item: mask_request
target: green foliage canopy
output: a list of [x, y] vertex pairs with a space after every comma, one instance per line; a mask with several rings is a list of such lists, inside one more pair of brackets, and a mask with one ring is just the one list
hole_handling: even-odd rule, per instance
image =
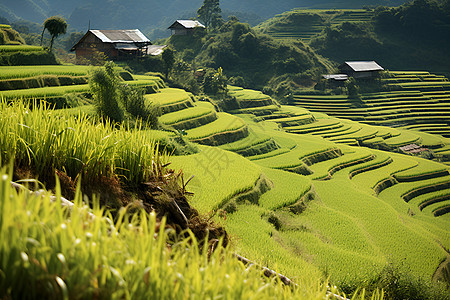
[[207, 27], [216, 28], [221, 25], [222, 25], [223, 21], [221, 15], [221, 9], [219, 5], [219, 0], [204, 0], [202, 5], [197, 11], [199, 19], [205, 23], [203, 24]]
[[44, 28], [42, 32], [41, 39], [41, 46], [42, 44], [42, 40], [45, 29], [47, 29], [49, 33], [50, 33], [52, 37], [50, 43], [50, 51], [51, 51], [55, 37], [56, 39], [60, 34], [65, 34], [67, 29], [67, 23], [64, 18], [63, 18], [59, 16], [54, 16], [45, 20], [44, 24]]

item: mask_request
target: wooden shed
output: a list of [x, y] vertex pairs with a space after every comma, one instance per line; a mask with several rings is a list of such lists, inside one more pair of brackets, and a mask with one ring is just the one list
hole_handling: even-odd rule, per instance
[[177, 20], [169, 27], [167, 28], [171, 30], [172, 35], [191, 35], [193, 34], [195, 29], [205, 29], [206, 27], [198, 21], [194, 20]]
[[350, 77], [359, 78], [373, 78], [378, 76], [380, 72], [384, 70], [384, 69], [374, 61], [349, 61], [339, 66], [340, 73], [346, 74]]
[[118, 60], [148, 55], [147, 47], [152, 44], [148, 38], [137, 29], [132, 30], [90, 30], [72, 47], [71, 51], [75, 51], [77, 62], [81, 62], [83, 60], [91, 60], [96, 52], [104, 53], [109, 59]]

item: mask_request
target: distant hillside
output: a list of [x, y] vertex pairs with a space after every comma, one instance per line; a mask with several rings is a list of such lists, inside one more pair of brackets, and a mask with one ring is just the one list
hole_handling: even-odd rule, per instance
[[450, 45], [450, 40], [444, 37], [450, 36], [450, 1], [415, 0], [398, 7], [379, 7], [375, 9], [361, 10], [293, 10], [277, 16], [259, 25], [254, 29], [268, 34], [278, 39], [300, 39], [308, 44], [320, 54], [338, 63], [348, 60], [375, 60], [387, 68], [393, 70], [426, 70], [447, 74], [450, 69], [450, 58], [447, 50]]
[[[41, 23], [48, 17], [52, 15], [62, 15], [68, 19], [70, 25], [74, 28], [81, 30], [87, 29], [90, 20], [91, 28], [113, 29], [134, 28], [146, 29], [165, 28], [175, 19], [182, 17], [196, 17], [195, 11], [203, 4], [201, 0], [186, 1], [178, 0], [168, 0], [163, 2], [154, 0], [138, 0], [131, 2], [126, 2], [115, 0], [101, 0], [97, 1], [85, 0], [76, 1], [62, 0], [3, 0], [0, 4], [0, 16], [14, 21], [20, 18]], [[307, 0], [281, 0], [277, 1], [265, 0], [260, 1], [256, 0], [241, 1], [235, 0], [221, 1], [221, 6], [223, 11], [231, 14], [250, 13], [264, 18], [268, 18], [296, 7], [345, 8], [360, 8], [365, 5], [398, 5], [405, 2], [401, 0], [345, 0], [339, 1], [323, 0], [319, 1]], [[249, 20], [241, 20], [246, 22]]]
[[12, 29], [10, 25], [6, 25], [0, 24], [0, 45], [18, 45], [25, 44], [25, 42], [18, 32]]
[[285, 94], [291, 88], [311, 85], [311, 79], [329, 70], [327, 66], [327, 61], [321, 58], [309, 47], [300, 41], [294, 41], [280, 42], [266, 35], [259, 34], [250, 28], [248, 24], [233, 21], [229, 21], [220, 28], [220, 32], [214, 35], [172, 36], [167, 42], [178, 51], [180, 57], [198, 67], [203, 68], [207, 67], [216, 69], [221, 67], [232, 83], [241, 86], [262, 90], [267, 88], [272, 90], [265, 90], [271, 94]]

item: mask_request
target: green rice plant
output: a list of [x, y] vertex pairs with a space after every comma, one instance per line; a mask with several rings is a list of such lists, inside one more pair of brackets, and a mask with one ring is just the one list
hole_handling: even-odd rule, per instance
[[271, 98], [267, 95], [266, 95], [259, 91], [247, 89], [235, 88], [228, 86], [229, 92], [227, 93], [231, 96], [235, 96], [238, 101], [253, 100], [260, 100], [269, 99]]
[[286, 287], [277, 279], [268, 280], [263, 278], [261, 271], [253, 267], [248, 268], [236, 260], [228, 249], [208, 253], [205, 249], [201, 252], [193, 234], [168, 248], [164, 219], [160, 224], [153, 213], [149, 215], [141, 211], [134, 215], [125, 215], [125, 209], [114, 222], [111, 215], [96, 206], [91, 210], [82, 204], [82, 195], [77, 193], [75, 204], [71, 209], [62, 207], [59, 196], [52, 202], [50, 193], [45, 193], [41, 196], [31, 196], [23, 192], [17, 193], [11, 186], [9, 176], [2, 172], [0, 183], [0, 255], [0, 271], [0, 297], [5, 298], [39, 298], [82, 299], [91, 298], [114, 299], [180, 299], [184, 298], [271, 299], [293, 299], [303, 297], [310, 299], [322, 299], [326, 297], [327, 289], [326, 284], [321, 282], [319, 276], [300, 282], [301, 286], [292, 288]]
[[361, 127], [356, 125], [356, 126], [352, 124], [352, 125], [347, 124], [341, 127], [322, 131], [317, 132], [313, 132], [310, 134], [317, 135], [332, 140], [332, 138], [337, 137], [346, 137], [346, 135], [353, 134], [359, 131], [361, 131]]
[[264, 115], [268, 115], [280, 109], [275, 105], [265, 105], [267, 106], [262, 106], [246, 108], [239, 109], [230, 111], [230, 113], [237, 114], [247, 114]]
[[[416, 167], [419, 163], [411, 157], [398, 154], [394, 153], [389, 153], [393, 160], [394, 161], [390, 164], [371, 171], [358, 174], [352, 177], [352, 182], [356, 185], [363, 190], [365, 190], [369, 193], [373, 193], [373, 191], [377, 186], [380, 183], [390, 178], [394, 174], [398, 172]], [[376, 155], [379, 155], [380, 151], [372, 150]]]
[[421, 195], [420, 195], [410, 200], [409, 203], [412, 207], [417, 207], [422, 211], [427, 207], [433, 204], [445, 201], [449, 199], [450, 199], [450, 189], [442, 189], [444, 190], [440, 190], [433, 192], [428, 193]]
[[23, 45], [0, 45], [0, 53], [5, 53], [21, 51], [24, 52], [43, 51], [43, 48], [39, 46]]
[[302, 133], [306, 133], [313, 132], [318, 129], [323, 129], [324, 127], [329, 128], [333, 127], [334, 126], [342, 126], [342, 124], [336, 119], [317, 119], [317, 121], [310, 124], [303, 125], [297, 126], [288, 126], [284, 128], [286, 130], [291, 132]]
[[319, 162], [309, 167], [314, 173], [309, 177], [312, 179], [324, 179], [328, 178], [335, 172], [343, 168], [368, 161], [373, 159], [373, 155], [372, 152], [363, 148], [356, 148], [350, 151], [348, 150], [341, 156], [331, 159]]
[[260, 132], [262, 133], [257, 133], [253, 130], [249, 129], [249, 135], [246, 137], [237, 141], [230, 143], [224, 144], [219, 147], [225, 150], [237, 152], [237, 151], [244, 150], [251, 147], [271, 140], [271, 136], [267, 134]]
[[266, 168], [262, 168], [263, 173], [268, 177], [273, 184], [273, 186], [270, 190], [263, 194], [259, 200], [259, 205], [271, 211], [293, 204], [302, 198], [311, 188], [311, 181], [303, 176], [293, 173], [280, 170]]
[[30, 168], [43, 177], [53, 176], [55, 169], [65, 172], [74, 180], [80, 177], [86, 182], [92, 182], [102, 177], [118, 176], [128, 182], [137, 183], [145, 181], [152, 173], [152, 162], [158, 155], [158, 141], [152, 136], [152, 132], [142, 132], [138, 130], [126, 130], [123, 126], [116, 130], [107, 122], [94, 125], [84, 114], [77, 118], [56, 118], [54, 112], [41, 105], [37, 105], [31, 110], [19, 101], [9, 104], [4, 101], [0, 103], [1, 110], [0, 141], [1, 165], [7, 164], [14, 159], [17, 166]]
[[61, 65], [50, 65], [46, 66], [0, 66], [0, 79], [7, 79], [22, 78], [33, 77], [41, 75], [60, 75], [79, 76], [83, 76], [87, 75], [91, 67], [87, 66]]
[[431, 161], [416, 157], [412, 158], [417, 161], [418, 165], [414, 168], [399, 172], [395, 173], [395, 178], [399, 181], [403, 182], [404, 181], [410, 181], [419, 180], [423, 177], [431, 176], [432, 178], [435, 174], [436, 177], [442, 176], [449, 173], [449, 168], [443, 164]]
[[236, 247], [238, 252], [262, 265], [268, 266], [269, 268], [278, 270], [283, 274], [291, 278], [297, 282], [308, 282], [312, 278], [317, 278], [322, 276], [320, 271], [303, 257], [295, 253], [290, 252], [272, 237], [277, 234], [274, 227], [262, 217], [270, 211], [254, 205], [240, 205], [234, 213], [228, 215], [226, 221], [226, 227], [229, 233], [237, 238], [240, 242]]
[[418, 135], [421, 139], [421, 144], [425, 147], [430, 147], [434, 148], [443, 146], [445, 143], [445, 142], [442, 137], [435, 135], [427, 133], [416, 131], [414, 131], [414, 134]]
[[210, 114], [215, 111], [210, 108], [203, 107], [199, 107], [195, 107], [189, 108], [179, 111], [165, 114], [159, 118], [159, 121], [164, 124], [169, 125], [179, 122], [191, 119], [196, 118]]
[[249, 161], [240, 155], [214, 147], [204, 146], [199, 146], [200, 152], [196, 154], [185, 156], [172, 156], [170, 160], [172, 168], [179, 169], [183, 169], [184, 173], [187, 178], [194, 176], [186, 189], [194, 193], [191, 203], [201, 212], [206, 213], [219, 208], [235, 195], [241, 192], [246, 191], [254, 187], [261, 174], [261, 168], [257, 165]]
[[290, 152], [290, 149], [284, 148], [280, 148], [270, 152], [248, 157], [249, 160], [254, 161], [261, 159], [272, 157]]
[[221, 112], [217, 114], [217, 120], [202, 126], [188, 130], [187, 133], [187, 137], [192, 140], [200, 139], [203, 138], [208, 137], [212, 135], [220, 133], [233, 131], [244, 128], [246, 125], [244, 121], [240, 118], [226, 113]]
[[347, 175], [351, 179], [355, 176], [362, 173], [371, 171], [389, 164], [393, 161], [391, 157], [388, 153], [380, 151], [375, 152], [371, 151], [375, 156], [375, 158], [374, 159], [367, 162], [352, 166], [347, 169], [348, 171]]
[[153, 103], [158, 104], [162, 106], [179, 102], [184, 102], [182, 101], [190, 100], [190, 97], [188, 93], [183, 90], [179, 89], [171, 88], [165, 88], [154, 94], [146, 95], [146, 99], [150, 99]]
[[148, 75], [134, 75], [133, 73], [132, 77], [133, 75], [134, 80], [140, 81], [144, 81], [149, 80], [154, 82], [157, 83], [158, 88], [161, 89], [167, 88], [162, 78], [158, 76]]
[[392, 147], [398, 147], [418, 142], [420, 142], [420, 136], [418, 136], [413, 133], [406, 131], [401, 131], [401, 135], [398, 136], [385, 139], [384, 143], [389, 146]]
[[[374, 197], [346, 183], [348, 179], [334, 179], [330, 181], [315, 181], [314, 186], [322, 202], [310, 204], [310, 212], [298, 216], [304, 223], [308, 224], [306, 233], [313, 236], [320, 237], [324, 244], [336, 245], [338, 249], [346, 250], [348, 257], [353, 257], [355, 252], [371, 257], [375, 260], [382, 258], [389, 260], [404, 271], [416, 277], [431, 276], [446, 254], [437, 242], [434, 234], [430, 234], [429, 228], [419, 221], [407, 219], [407, 209], [403, 208], [403, 214], [394, 208], [402, 204], [409, 206], [401, 200], [384, 197], [380, 194], [380, 198]], [[346, 274], [352, 274], [346, 267], [352, 265], [343, 262], [340, 269], [344, 278]], [[371, 272], [374, 268], [365, 269], [356, 266], [360, 272]], [[320, 251], [311, 249], [308, 253], [322, 256]], [[333, 279], [336, 273], [329, 269]], [[358, 232], [359, 239], [355, 237], [354, 232]], [[395, 186], [386, 190], [382, 193], [392, 190]], [[327, 255], [330, 261], [333, 255]], [[346, 223], [342, 223], [342, 219], [346, 219]], [[363, 243], [359, 238], [367, 241]], [[385, 264], [376, 266], [380, 268]], [[336, 264], [340, 260], [334, 260]]]
[[0, 91], [0, 96], [4, 99], [10, 100], [19, 99], [48, 98], [58, 96], [60, 96], [71, 93], [80, 93], [89, 91], [89, 85], [83, 84], [84, 85], [63, 86], [59, 86], [40, 88], [34, 88], [30, 89], [18, 90]]
[[442, 217], [444, 214], [444, 216], [449, 213], [450, 209], [450, 200], [446, 200], [441, 202], [432, 204], [426, 208], [424, 209], [431, 210], [434, 216], [437, 217]]

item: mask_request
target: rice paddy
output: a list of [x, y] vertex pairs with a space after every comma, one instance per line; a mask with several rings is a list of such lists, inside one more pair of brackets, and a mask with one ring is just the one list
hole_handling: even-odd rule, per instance
[[[393, 264], [414, 277], [429, 280], [447, 255], [443, 248], [450, 248], [448, 184], [449, 180], [449, 166], [413, 156], [379, 150], [401, 151], [399, 147], [413, 143], [428, 147], [444, 156], [449, 150], [449, 141], [443, 137], [405, 129], [374, 126], [323, 114], [332, 106], [336, 115], [341, 110], [352, 110], [345, 96], [336, 96], [329, 99], [324, 96], [296, 96], [293, 104], [298, 105], [304, 100], [311, 105], [317, 99], [317, 113], [303, 107], [279, 106], [263, 93], [232, 87], [231, 92], [241, 106], [236, 115], [216, 111], [210, 103], [199, 101], [183, 90], [165, 87], [152, 78], [136, 77], [132, 84], [155, 84], [156, 93], [144, 95], [147, 100], [159, 104], [164, 112], [159, 122], [177, 129], [185, 128], [184, 137], [192, 142], [221, 146], [217, 147], [199, 145], [196, 154], [169, 157], [172, 169], [182, 169], [186, 180], [192, 177], [186, 189], [194, 193], [190, 201], [198, 210], [223, 223], [234, 237], [236, 250], [261, 264], [278, 270], [302, 283], [308, 276], [316, 279], [328, 274], [334, 283], [350, 286], [358, 286], [377, 277], [387, 264]], [[138, 132], [125, 135], [106, 133], [96, 137], [105, 143], [95, 142], [87, 143], [105, 155], [92, 154], [118, 164], [100, 164], [109, 168], [99, 172], [110, 172], [112, 168], [129, 181], [139, 182], [146, 177], [140, 165], [149, 165], [153, 155], [136, 149], [149, 138], [156, 140], [168, 137], [170, 133], [150, 132], [144, 137]], [[445, 98], [445, 94], [410, 92], [397, 91], [378, 95], [365, 95], [362, 100], [373, 104], [379, 99], [399, 98], [395, 100], [428, 97], [435, 100]], [[107, 156], [119, 139], [123, 143], [113, 156]], [[46, 143], [27, 141], [23, 145], [33, 146]], [[32, 132], [11, 121], [7, 121], [25, 132]], [[394, 116], [397, 103], [388, 107]], [[5, 163], [10, 159], [3, 154], [14, 151], [6, 150], [2, 154]], [[64, 157], [78, 157], [74, 151]], [[58, 131], [71, 132], [67, 126]], [[2, 144], [7, 145], [11, 139], [3, 139]], [[244, 116], [243, 112], [261, 117]], [[94, 158], [92, 167], [99, 169]], [[383, 118], [381, 113], [369, 116]], [[79, 160], [86, 163], [89, 159], [80, 157]], [[131, 159], [117, 159], [120, 155]], [[361, 113], [361, 106], [354, 114]], [[376, 112], [374, 104], [370, 112]]]
[[370, 21], [373, 15], [373, 12], [361, 9], [345, 9], [335, 10], [313, 9], [295, 9], [285, 13], [277, 15], [275, 17], [264, 22], [255, 27], [256, 30], [269, 35], [277, 39], [281, 39], [300, 40], [306, 43], [319, 34], [325, 29], [327, 25], [336, 25], [341, 24], [344, 22], [359, 22]]

